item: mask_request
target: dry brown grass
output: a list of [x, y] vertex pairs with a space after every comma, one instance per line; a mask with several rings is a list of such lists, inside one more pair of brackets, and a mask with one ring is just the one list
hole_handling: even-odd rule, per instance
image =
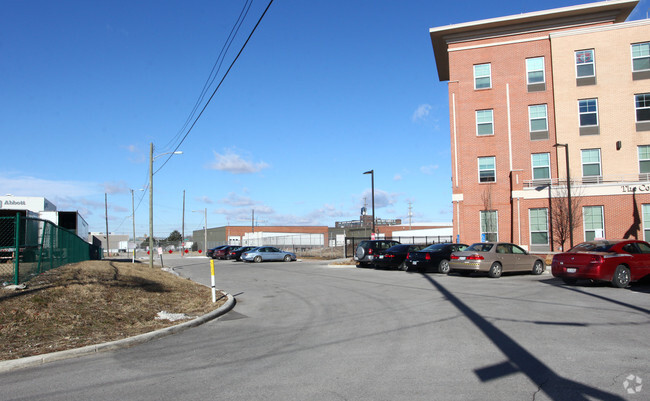
[[59, 267], [32, 279], [24, 290], [0, 290], [0, 361], [41, 354], [121, 339], [181, 323], [155, 319], [159, 312], [182, 313], [195, 317], [213, 311], [225, 302], [225, 297], [213, 304], [210, 288], [161, 270], [137, 263], [109, 261], [88, 261]]

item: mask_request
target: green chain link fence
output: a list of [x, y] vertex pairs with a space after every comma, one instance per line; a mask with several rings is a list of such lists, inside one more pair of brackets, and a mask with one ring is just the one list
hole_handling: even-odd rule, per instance
[[0, 217], [0, 282], [18, 284], [46, 271], [68, 264], [91, 259], [98, 259], [102, 252], [73, 233], [54, 224], [50, 221], [16, 215], [15, 217]]

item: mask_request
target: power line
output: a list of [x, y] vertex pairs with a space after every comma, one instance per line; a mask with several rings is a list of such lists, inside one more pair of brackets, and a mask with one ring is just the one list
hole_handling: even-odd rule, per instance
[[182, 139], [172, 152], [166, 159], [162, 165], [154, 172], [154, 174], [161, 170], [173, 156], [173, 152], [177, 151], [185, 140], [196, 124], [217, 92], [232, 68], [242, 53], [246, 46], [267, 12], [274, 1], [272, 0], [269, 3], [252, 30], [244, 43], [217, 86], [199, 114], [194, 121]]
[[204, 99], [207, 92], [214, 82], [223, 64], [225, 57], [248, 13], [252, 5], [253, 0], [246, 0], [246, 1], [238, 17], [221, 49], [216, 61], [215, 62], [196, 102], [182, 127], [178, 132], [162, 149], [163, 152], [172, 147], [174, 142], [179, 139], [183, 132], [187, 127], [200, 105]]

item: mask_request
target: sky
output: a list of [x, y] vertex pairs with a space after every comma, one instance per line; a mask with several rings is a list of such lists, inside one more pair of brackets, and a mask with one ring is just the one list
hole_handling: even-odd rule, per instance
[[[4, 149], [0, 164], [0, 195], [44, 196], [62, 210], [78, 210], [89, 224], [90, 231], [111, 233], [132, 234], [132, 189], [137, 237], [149, 233], [149, 170], [150, 144], [154, 144], [154, 236], [167, 237], [174, 229], [187, 235], [206, 226], [251, 225], [253, 212], [256, 225], [333, 225], [337, 221], [358, 220], [363, 204], [371, 210], [371, 176], [362, 174], [373, 169], [376, 217], [409, 221], [409, 207], [412, 223], [452, 222], [449, 116], [447, 83], [439, 81], [428, 31], [433, 27], [588, 3], [584, 1], [471, 1], [446, 2], [414, 0], [275, 0], [225, 78], [225, 74], [268, 5], [268, 0], [190, 1], [0, 0], [3, 17], [0, 27], [0, 132]], [[650, 0], [641, 0], [629, 19], [646, 18]]]

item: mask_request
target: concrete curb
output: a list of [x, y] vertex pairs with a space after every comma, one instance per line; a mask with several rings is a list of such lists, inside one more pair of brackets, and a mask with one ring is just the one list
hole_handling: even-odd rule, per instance
[[73, 358], [108, 351], [129, 347], [183, 331], [190, 328], [200, 325], [223, 315], [232, 309], [235, 304], [235, 298], [226, 292], [227, 299], [225, 304], [213, 311], [190, 321], [151, 332], [124, 339], [67, 350], [0, 362], [0, 373], [25, 368], [33, 367], [56, 361]]

